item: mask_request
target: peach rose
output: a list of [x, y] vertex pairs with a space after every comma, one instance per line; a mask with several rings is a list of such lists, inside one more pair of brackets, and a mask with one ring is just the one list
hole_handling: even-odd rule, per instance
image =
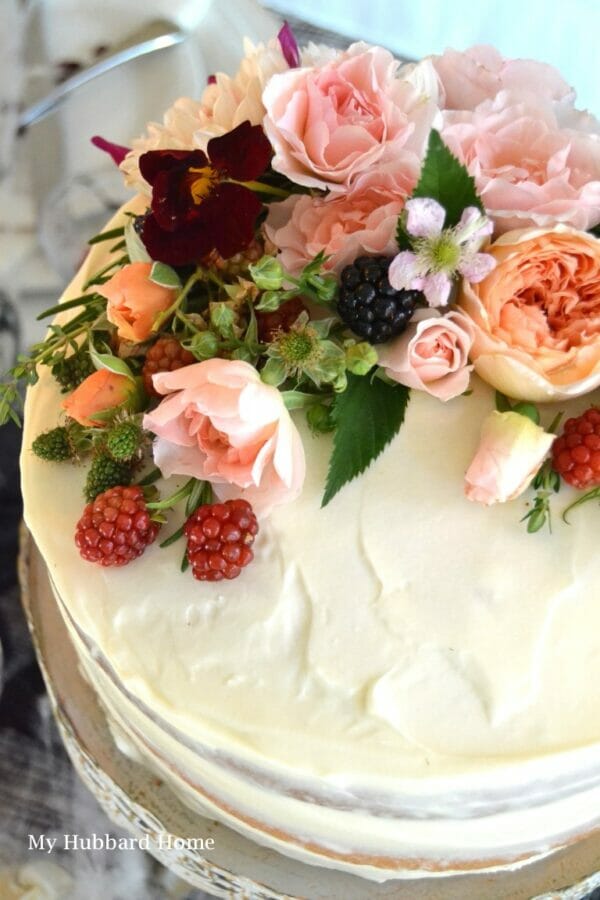
[[564, 80], [558, 71], [548, 64], [532, 60], [507, 60], [493, 47], [485, 45], [471, 47], [463, 52], [447, 49], [442, 55], [431, 57], [440, 82], [440, 105], [441, 109], [472, 110], [486, 99], [492, 99], [502, 90], [532, 85], [538, 97], [559, 101], [570, 101], [574, 99], [574, 92]]
[[279, 248], [281, 263], [288, 272], [295, 275], [322, 250], [330, 257], [325, 267], [337, 272], [360, 255], [391, 255], [396, 249], [395, 233], [399, 214], [418, 177], [418, 164], [411, 170], [408, 166], [403, 179], [383, 170], [359, 175], [350, 194], [332, 194], [325, 198], [306, 195], [293, 195], [283, 202], [271, 204], [265, 227], [267, 236]]
[[251, 502], [257, 514], [264, 515], [275, 505], [296, 499], [301, 489], [305, 474], [305, 462], [302, 442], [278, 390], [263, 383], [257, 371], [246, 362], [215, 358], [169, 373], [159, 373], [152, 378], [158, 393], [167, 395], [157, 408], [144, 416], [144, 427], [157, 435], [154, 445], [154, 461], [166, 478], [177, 473], [210, 481], [218, 498], [225, 500], [241, 496]]
[[409, 387], [424, 391], [445, 402], [461, 394], [467, 389], [472, 368], [467, 362], [473, 339], [473, 326], [467, 317], [458, 311], [450, 311], [443, 316], [436, 310], [424, 309], [417, 312], [405, 332], [388, 343], [378, 347], [379, 363], [390, 378]]
[[474, 178], [487, 214], [495, 221], [496, 233], [527, 226], [550, 227], [560, 222], [585, 231], [600, 222], [600, 139], [588, 117], [572, 109], [545, 100], [535, 93], [502, 90], [495, 99], [484, 101], [471, 112], [444, 112], [443, 139], [452, 151], [466, 166]]
[[116, 326], [119, 338], [136, 343], [144, 341], [151, 335], [153, 323], [157, 315], [167, 309], [173, 301], [177, 292], [175, 289], [162, 286], [150, 280], [149, 276], [153, 264], [149, 262], [134, 262], [123, 267], [108, 281], [97, 288], [97, 292], [107, 299], [107, 319]]
[[520, 230], [506, 233], [486, 250], [496, 258], [497, 267], [479, 284], [463, 283], [458, 303], [475, 325], [475, 338], [471, 356], [478, 374], [486, 381], [510, 397], [536, 402], [561, 401], [584, 394], [600, 386], [600, 241], [590, 235], [562, 226], [552, 230]]
[[388, 51], [357, 42], [333, 61], [319, 67], [294, 69], [272, 76], [264, 91], [263, 100], [267, 113], [263, 125], [275, 151], [273, 167], [297, 183], [311, 187], [342, 191], [346, 191], [359, 173], [393, 160], [397, 170], [412, 169], [423, 153], [436, 108], [435, 103], [415, 86], [418, 82], [413, 73], [410, 79], [397, 77], [399, 64]]
[[484, 420], [478, 450], [465, 475], [465, 491], [467, 499], [489, 505], [514, 499], [527, 489], [551, 448], [555, 435], [546, 432], [529, 418], [513, 411], [503, 412], [494, 411]]
[[136, 383], [130, 378], [124, 375], [101, 369], [88, 376], [62, 403], [62, 407], [70, 417], [85, 426], [100, 426], [106, 423], [101, 418], [97, 418], [97, 414], [110, 410], [115, 410], [120, 407], [130, 409], [137, 407], [138, 391]]

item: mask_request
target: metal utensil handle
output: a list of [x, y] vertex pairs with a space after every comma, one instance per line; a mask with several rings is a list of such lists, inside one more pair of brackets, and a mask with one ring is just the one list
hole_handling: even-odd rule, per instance
[[83, 85], [115, 68], [140, 57], [174, 46], [185, 40], [185, 32], [174, 30], [167, 33], [139, 43], [110, 55], [86, 69], [73, 75], [39, 101], [34, 103], [21, 113], [18, 124], [20, 132], [37, 121], [43, 119], [64, 101], [68, 95]]

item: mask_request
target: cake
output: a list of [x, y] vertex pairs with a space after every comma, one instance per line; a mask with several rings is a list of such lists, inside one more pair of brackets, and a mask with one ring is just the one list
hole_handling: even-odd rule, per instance
[[[577, 840], [600, 826], [600, 637], [597, 630], [600, 570], [595, 537], [599, 444], [593, 393], [600, 383], [596, 286], [599, 254], [593, 229], [600, 221], [600, 148], [591, 118], [572, 107], [572, 94], [557, 73], [539, 63], [503, 60], [488, 47], [443, 56], [400, 71], [387, 52], [355, 44], [344, 54], [310, 46], [300, 54], [287, 28], [269, 48], [250, 48], [236, 81], [218, 75], [199, 106], [184, 100], [120, 162], [130, 180], [146, 187], [106, 225], [59, 304], [58, 323], [84, 322], [73, 341], [98, 370], [65, 376], [65, 359], [46, 353], [65, 334], [55, 328], [32, 355], [38, 378], [27, 394], [21, 467], [26, 521], [47, 566], [56, 599], [87, 678], [104, 706], [120, 748], [155, 771], [191, 807], [286, 855], [374, 880], [517, 868]], [[98, 500], [149, 473], [152, 453], [158, 470], [147, 481], [132, 560], [98, 538]], [[248, 559], [194, 541], [208, 518], [213, 541], [236, 497], [248, 500], [260, 526], [256, 535], [244, 511]], [[485, 140], [515, 144], [515, 128], [530, 147], [530, 161], [484, 159]], [[339, 146], [327, 103], [336, 95], [336, 127], [350, 129], [351, 152]], [[181, 342], [175, 357], [150, 351], [173, 334]], [[64, 457], [91, 455], [96, 476]], [[131, 301], [134, 270], [145, 282], [142, 300]], [[137, 435], [128, 457], [121, 449], [124, 432]], [[301, 147], [296, 133], [303, 123], [314, 130]], [[535, 73], [536, 96], [520, 85]], [[187, 522], [183, 537], [159, 546]], [[180, 572], [182, 551], [192, 571]]]

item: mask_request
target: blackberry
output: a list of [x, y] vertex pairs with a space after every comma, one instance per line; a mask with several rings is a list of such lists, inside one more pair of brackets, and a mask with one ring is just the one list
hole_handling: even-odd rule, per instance
[[133, 468], [130, 464], [114, 460], [109, 456], [100, 454], [94, 457], [87, 474], [84, 492], [86, 500], [92, 501], [100, 494], [113, 487], [130, 485], [133, 474]]
[[397, 291], [389, 284], [388, 273], [391, 258], [362, 256], [344, 268], [341, 275], [341, 283], [337, 307], [339, 315], [353, 332], [372, 343], [383, 343], [405, 330], [419, 301], [424, 298], [423, 292], [413, 290], [403, 290]]
[[77, 387], [90, 375], [95, 371], [95, 369], [87, 349], [81, 349], [70, 356], [54, 364], [51, 371], [54, 377], [61, 387], [61, 393], [71, 392]]

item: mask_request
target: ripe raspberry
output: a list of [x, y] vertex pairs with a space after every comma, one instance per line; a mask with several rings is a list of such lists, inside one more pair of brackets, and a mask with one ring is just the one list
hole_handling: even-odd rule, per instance
[[179, 343], [175, 337], [160, 337], [148, 350], [142, 371], [144, 387], [149, 396], [159, 396], [152, 385], [152, 376], [159, 372], [171, 372], [195, 362], [195, 357]]
[[118, 486], [107, 490], [86, 506], [82, 516], [76, 526], [75, 541], [82, 557], [87, 560], [105, 566], [123, 566], [142, 554], [147, 546], [154, 541], [159, 529], [159, 524], [151, 521], [142, 490], [139, 486], [126, 487]]
[[258, 329], [258, 336], [260, 341], [266, 343], [272, 342], [280, 332], [287, 332], [306, 308], [299, 297], [297, 297], [282, 304], [277, 310], [270, 312], [264, 312], [258, 311], [256, 314]]
[[236, 499], [224, 503], [206, 504], [199, 507], [188, 519], [184, 527], [184, 533], [187, 539], [187, 556], [195, 578], [202, 581], [215, 581], [236, 578], [244, 567], [252, 561], [253, 553], [250, 547], [258, 531], [258, 524], [251, 506], [246, 500]]
[[566, 482], [579, 489], [585, 489], [600, 484], [600, 408], [592, 407], [578, 417], [567, 420], [562, 433], [553, 444], [552, 455], [552, 466]]

